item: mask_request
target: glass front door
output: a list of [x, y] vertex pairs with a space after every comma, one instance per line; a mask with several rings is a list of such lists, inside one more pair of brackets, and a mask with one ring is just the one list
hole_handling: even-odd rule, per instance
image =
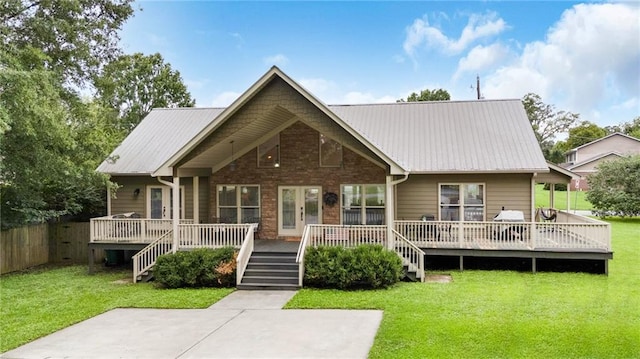
[[[155, 219], [172, 219], [173, 207], [172, 189], [167, 186], [148, 186], [147, 189], [148, 193], [147, 198], [147, 208], [148, 218]], [[184, 218], [184, 187], [182, 185], [180, 191], [180, 218]]]
[[301, 236], [304, 229], [305, 225], [321, 223], [321, 187], [313, 186], [284, 186], [279, 188], [279, 214], [278, 219], [279, 227], [278, 236]]

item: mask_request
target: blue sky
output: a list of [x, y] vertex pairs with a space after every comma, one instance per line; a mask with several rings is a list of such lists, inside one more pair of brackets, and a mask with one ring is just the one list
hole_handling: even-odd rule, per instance
[[579, 113], [582, 120], [589, 120], [603, 126], [629, 121], [640, 114], [640, 10], [636, 3], [584, 3], [564, 1], [460, 2], [291, 2], [141, 1], [135, 5], [141, 9], [125, 26], [121, 34], [124, 52], [160, 53], [180, 73], [199, 107], [227, 106], [274, 64], [328, 104], [391, 102], [425, 88], [443, 88], [451, 92], [453, 100], [475, 99], [476, 74], [480, 76], [482, 94], [487, 99], [520, 98], [530, 91], [541, 95], [544, 101], [560, 109]]

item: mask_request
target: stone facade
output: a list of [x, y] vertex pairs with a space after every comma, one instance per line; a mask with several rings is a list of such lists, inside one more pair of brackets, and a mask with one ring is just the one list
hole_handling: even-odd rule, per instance
[[[343, 165], [339, 167], [320, 167], [319, 140], [319, 132], [300, 121], [280, 132], [280, 168], [257, 168], [257, 149], [255, 148], [236, 160], [234, 171], [228, 165], [210, 176], [210, 188], [211, 192], [209, 213], [215, 216], [217, 212], [217, 186], [227, 184], [238, 185], [247, 184], [260, 185], [261, 201], [261, 230], [259, 234], [260, 238], [274, 239], [278, 237], [278, 186], [300, 186], [304, 185], [313, 186], [321, 186], [322, 193], [331, 192], [340, 194], [340, 184], [385, 184], [386, 170], [343, 146]], [[340, 224], [340, 202], [333, 207], [323, 206], [322, 215], [322, 222], [326, 224]]]

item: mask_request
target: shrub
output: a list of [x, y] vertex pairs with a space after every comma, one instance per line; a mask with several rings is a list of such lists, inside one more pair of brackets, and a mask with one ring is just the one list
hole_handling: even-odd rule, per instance
[[[555, 184], [554, 189], [556, 191], [567, 191], [567, 184], [557, 183], [559, 184]], [[550, 185], [549, 183], [545, 183], [543, 187], [543, 189], [547, 191], [550, 190]]]
[[403, 270], [401, 259], [393, 252], [385, 249], [378, 245], [362, 245], [355, 248], [333, 247], [324, 247], [308, 248], [305, 257], [305, 273], [304, 280], [306, 286], [346, 289], [363, 288], [382, 288], [387, 287], [397, 282], [402, 278]]
[[234, 247], [224, 247], [226, 248], [212, 249], [206, 248], [163, 255], [158, 258], [154, 267], [154, 275], [157, 281], [160, 285], [168, 288], [191, 287], [211, 287], [232, 286], [235, 284], [236, 264], [236, 253]]
[[591, 202], [597, 213], [602, 216], [610, 214], [614, 214], [622, 216], [633, 216], [640, 215], [640, 168], [640, 155], [635, 155], [614, 160], [601, 162], [598, 166], [598, 171], [589, 175], [587, 178], [590, 189], [586, 196], [587, 200]]

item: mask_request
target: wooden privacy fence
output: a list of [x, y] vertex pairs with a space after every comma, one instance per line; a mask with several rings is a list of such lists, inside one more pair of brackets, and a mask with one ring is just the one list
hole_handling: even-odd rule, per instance
[[[88, 246], [90, 235], [90, 224], [86, 222], [81, 223], [69, 222], [67, 223], [39, 224], [2, 231], [0, 238], [0, 274], [16, 271], [39, 265], [50, 263], [88, 263]], [[96, 258], [104, 257], [104, 250], [96, 250]]]

